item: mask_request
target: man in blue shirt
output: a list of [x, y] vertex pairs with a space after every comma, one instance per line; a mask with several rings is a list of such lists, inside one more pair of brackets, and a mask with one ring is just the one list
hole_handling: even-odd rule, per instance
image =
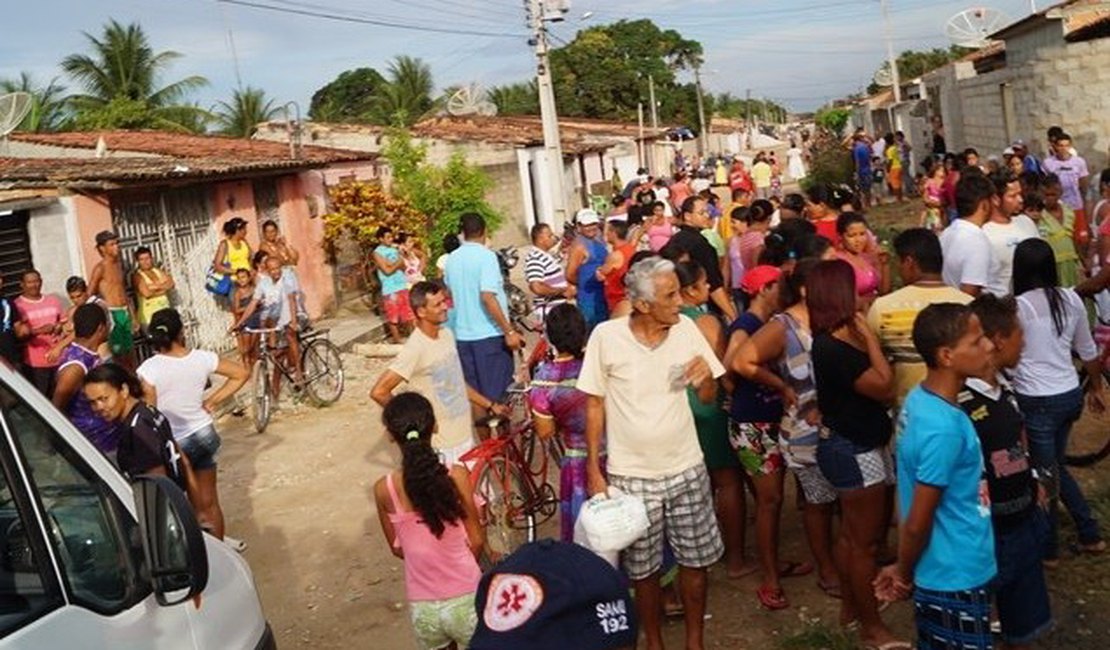
[[461, 246], [448, 256], [444, 270], [444, 279], [452, 297], [454, 308], [454, 328], [458, 351], [466, 383], [487, 398], [494, 401], [500, 400], [513, 380], [513, 350], [524, 346], [523, 336], [514, 330], [508, 316], [508, 306], [499, 264], [495, 253], [485, 246], [486, 226], [483, 218], [475, 213], [468, 213], [461, 216], [460, 225], [464, 241]]
[[871, 189], [873, 181], [873, 174], [871, 158], [872, 152], [867, 140], [866, 135], [861, 128], [854, 134], [852, 152], [856, 168], [857, 182], [862, 204], [866, 210], [871, 204]]
[[980, 443], [972, 422], [958, 404], [958, 396], [967, 378], [985, 373], [994, 344], [985, 336], [978, 319], [968, 307], [949, 302], [930, 305], [917, 315], [913, 330], [913, 344], [927, 365], [927, 376], [907, 397], [899, 420], [900, 436], [897, 449], [898, 495], [902, 518], [897, 562], [881, 570], [874, 582], [877, 598], [890, 601], [913, 595], [919, 649], [989, 650], [992, 646], [990, 627], [991, 594], [989, 584], [996, 574], [991, 514]]

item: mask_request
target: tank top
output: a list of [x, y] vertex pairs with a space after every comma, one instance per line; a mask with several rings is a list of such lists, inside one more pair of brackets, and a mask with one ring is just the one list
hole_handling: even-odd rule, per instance
[[772, 321], [779, 321], [785, 327], [785, 344], [783, 353], [778, 362], [778, 372], [788, 386], [792, 388], [797, 398], [793, 406], [785, 407], [781, 425], [782, 440], [786, 443], [787, 461], [792, 467], [808, 467], [816, 464], [816, 449], [819, 436], [819, 425], [809, 423], [811, 419], [816, 421], [818, 408], [816, 386], [811, 357], [812, 334], [788, 313], [784, 312], [772, 317]]
[[417, 512], [404, 510], [397, 495], [391, 473], [386, 478], [386, 485], [394, 510], [388, 515], [395, 531], [394, 547], [403, 550], [407, 598], [411, 601], [434, 601], [454, 598], [476, 592], [481, 572], [470, 548], [465, 528], [460, 522], [446, 524], [442, 537], [436, 538]]
[[227, 265], [231, 268], [233, 272], [243, 269], [250, 270], [251, 266], [250, 253], [250, 245], [243, 240], [238, 247], [229, 239], [227, 240]]
[[[101, 451], [105, 453], [114, 453], [117, 449], [119, 442], [118, 424], [103, 419], [93, 411], [90, 403], [82, 390], [78, 389], [71, 399], [65, 410], [67, 417], [81, 433]], [[84, 375], [101, 364], [101, 359], [95, 352], [75, 343], [70, 343], [62, 352], [58, 368], [58, 373], [70, 365], [78, 366]]]
[[628, 243], [615, 248], [616, 251], [621, 253], [623, 261], [621, 266], [612, 270], [605, 276], [604, 287], [604, 293], [608, 307], [611, 313], [615, 308], [625, 297], [626, 293], [624, 281], [631, 259], [635, 252], [636, 247], [635, 243]]
[[[696, 430], [703, 435], [727, 431], [728, 421], [728, 414], [724, 408], [724, 391], [718, 389], [716, 399], [709, 403], [705, 403], [698, 397], [696, 389], [692, 387], [687, 387], [688, 401], [694, 418]], [[698, 306], [683, 305], [680, 309], [680, 313], [695, 322], [709, 311], [703, 306]]]
[[657, 252], [665, 246], [672, 236], [674, 232], [673, 226], [669, 223], [664, 222], [662, 225], [649, 225], [646, 230], [649, 242], [650, 251]]
[[[157, 312], [170, 307], [170, 303], [169, 296], [165, 294], [146, 298], [137, 293], [139, 315], [140, 321], [143, 325], [149, 325], [152, 315]], [[142, 270], [138, 270], [144, 281], [149, 284], [153, 282], [158, 282], [162, 280], [164, 275], [162, 271], [156, 268], [152, 268], [150, 272], [154, 275], [153, 280], [147, 272]]]
[[579, 266], [577, 276], [577, 301], [589, 328], [607, 319], [608, 311], [605, 300], [603, 283], [595, 275], [607, 256], [608, 251], [605, 245], [598, 240], [579, 236], [578, 241], [587, 251], [587, 259]]

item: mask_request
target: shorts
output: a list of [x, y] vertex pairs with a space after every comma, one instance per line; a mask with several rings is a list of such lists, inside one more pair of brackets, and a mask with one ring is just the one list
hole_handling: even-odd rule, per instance
[[902, 188], [902, 175], [901, 168], [897, 170], [893, 170], [886, 176], [887, 183], [892, 191], [900, 191]]
[[917, 650], [991, 650], [993, 646], [989, 617], [991, 608], [991, 590], [987, 585], [969, 590], [946, 592], [916, 588], [913, 595], [916, 627], [918, 635]]
[[409, 323], [414, 320], [414, 314], [409, 301], [409, 291], [404, 289], [381, 297], [381, 302], [385, 323], [396, 324]]
[[113, 355], [124, 355], [130, 353], [134, 346], [131, 317], [129, 311], [126, 307], [114, 308], [109, 308], [109, 313], [112, 323], [108, 339], [109, 346]]
[[690, 568], [708, 567], [718, 561], [724, 554], [724, 548], [717, 523], [708, 474], [705, 465], [700, 463], [677, 474], [658, 478], [640, 478], [610, 475], [609, 484], [644, 501], [650, 523], [647, 533], [622, 552], [622, 565], [631, 580], [641, 580], [659, 571], [663, 564], [664, 538], [672, 549], [678, 565]]
[[52, 397], [56, 383], [57, 367], [38, 367], [23, 365], [23, 374], [28, 380], [38, 391], [49, 399]]
[[514, 381], [513, 355], [506, 345], [503, 337], [498, 336], [472, 341], [457, 341], [456, 345], [466, 383], [488, 399], [498, 401], [503, 397], [507, 389]]
[[801, 488], [806, 503], [814, 505], [821, 505], [833, 503], [839, 498], [836, 490], [815, 464], [801, 467], [790, 467], [794, 474]]
[[780, 423], [774, 422], [739, 422], [729, 419], [729, 440], [744, 469], [749, 475], [758, 476], [770, 475], [783, 470], [785, 466], [785, 460], [779, 444]]
[[181, 450], [188, 458], [194, 470], [213, 470], [217, 467], [216, 456], [221, 445], [221, 440], [214, 426], [210, 424], [176, 441]]
[[[699, 444], [703, 454], [706, 467], [711, 470], [734, 468], [740, 469], [741, 465], [732, 447], [729, 443], [729, 418], [727, 413], [716, 404], [708, 405], [701, 404], [695, 392], [689, 392], [689, 398], [694, 409], [695, 427]], [[699, 401], [695, 407], [694, 401]]]
[[1009, 527], [995, 527], [995, 550], [998, 572], [992, 584], [1004, 641], [1011, 645], [1030, 645], [1053, 627], [1049, 596], [1042, 561], [1044, 557], [1049, 530], [1047, 515], [1039, 507], [1033, 507], [1024, 521]]
[[821, 472], [836, 489], [841, 491], [861, 489], [881, 484], [893, 485], [894, 479], [893, 461], [887, 445], [871, 448], [858, 445], [847, 438], [826, 428], [818, 444], [817, 459]]
[[477, 615], [474, 603], [475, 594], [466, 594], [453, 598], [430, 601], [410, 601], [411, 619], [418, 646], [422, 650], [438, 650], [446, 647], [453, 642], [460, 648], [468, 647], [477, 624]]
[[874, 179], [872, 172], [857, 172], [857, 176], [858, 188], [862, 194], [870, 192]]

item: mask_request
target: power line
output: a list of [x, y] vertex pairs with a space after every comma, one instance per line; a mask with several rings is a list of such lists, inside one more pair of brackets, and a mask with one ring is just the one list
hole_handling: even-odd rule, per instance
[[[303, 0], [266, 0], [268, 3], [293, 7], [293, 8], [380, 21], [387, 21], [408, 24], [407, 17], [379, 13], [362, 11], [314, 3]], [[491, 28], [501, 26], [500, 22], [492, 20], [487, 16], [477, 16], [473, 14], [466, 14], [420, 4], [415, 0], [404, 2], [400, 0], [390, 0], [409, 9], [416, 9], [439, 14], [445, 14], [453, 19], [457, 17], [468, 21], [478, 18], [477, 24], [453, 22], [456, 28]]]
[[524, 35], [501, 32], [490, 32], [477, 30], [441, 28], [407, 24], [386, 20], [359, 17], [314, 10], [275, 6], [247, 0], [216, 0], [217, 2], [275, 12], [312, 17], [341, 22], [370, 25], [415, 31], [437, 33], [520, 39]]

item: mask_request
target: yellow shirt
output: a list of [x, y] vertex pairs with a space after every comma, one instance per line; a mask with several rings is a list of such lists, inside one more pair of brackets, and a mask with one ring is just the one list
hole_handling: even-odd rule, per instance
[[913, 325], [918, 313], [928, 305], [947, 302], [962, 304], [969, 304], [973, 297], [948, 285], [911, 285], [877, 298], [872, 304], [867, 316], [869, 326], [879, 339], [883, 350], [893, 367], [898, 405], [902, 403], [909, 391], [923, 380], [926, 374], [926, 366], [914, 346], [912, 338]]
[[243, 240], [237, 248], [231, 240], [227, 240], [227, 252], [228, 266], [234, 271], [241, 269], [251, 270], [250, 247], [248, 243]]
[[901, 170], [902, 166], [901, 158], [899, 149], [897, 145], [891, 145], [885, 149], [885, 156], [891, 170]]
[[772, 168], [767, 162], [759, 162], [754, 165], [751, 170], [751, 174], [755, 188], [765, 188], [770, 187], [772, 174]]

